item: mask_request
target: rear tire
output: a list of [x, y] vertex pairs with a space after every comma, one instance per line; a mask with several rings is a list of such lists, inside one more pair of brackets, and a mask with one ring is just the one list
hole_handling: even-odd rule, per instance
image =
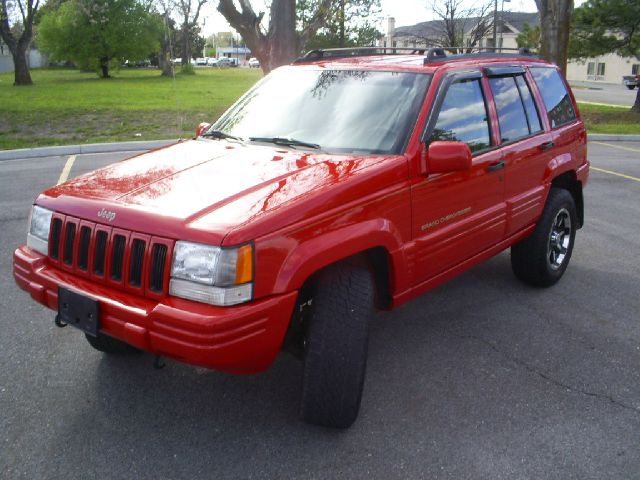
[[107, 354], [132, 354], [141, 352], [142, 351], [126, 343], [105, 334], [98, 333], [97, 337], [94, 337], [88, 334], [84, 334], [88, 342], [94, 349]]
[[543, 212], [532, 235], [511, 247], [511, 264], [516, 277], [525, 283], [535, 286], [548, 287], [559, 281], [568, 266], [573, 249], [577, 224], [577, 218], [575, 204], [573, 197], [566, 189], [552, 188], [550, 192]]
[[627, 88], [630, 90], [634, 90], [635, 86], [633, 85], [627, 85]]
[[371, 274], [366, 268], [347, 264], [339, 264], [328, 268], [319, 275], [312, 292], [312, 306], [306, 339], [301, 406], [301, 419], [312, 424], [336, 428], [349, 428], [357, 417], [362, 395], [367, 359], [369, 324], [373, 309], [374, 285]]

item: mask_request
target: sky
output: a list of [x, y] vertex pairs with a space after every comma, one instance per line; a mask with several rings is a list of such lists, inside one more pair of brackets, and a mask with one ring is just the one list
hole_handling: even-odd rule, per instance
[[[396, 19], [396, 26], [400, 26], [413, 25], [422, 21], [433, 19], [433, 15], [428, 6], [430, 0], [381, 0], [383, 19], [391, 16]], [[217, 1], [211, 1], [203, 9], [204, 26], [203, 31], [207, 37], [218, 32], [231, 31], [231, 28], [223, 17], [216, 11]], [[505, 2], [505, 10], [527, 12], [533, 12], [537, 11], [535, 0], [512, 0], [509, 3]], [[257, 12], [264, 11], [268, 11], [269, 0], [252, 0], [253, 9]], [[381, 31], [386, 32], [386, 20], [383, 20], [380, 26]], [[498, 8], [501, 8], [501, 0], [498, 3]], [[583, 2], [578, 0], [575, 5], [577, 5]], [[471, 0], [470, 3], [476, 3]], [[200, 22], [202, 26], [202, 19]]]

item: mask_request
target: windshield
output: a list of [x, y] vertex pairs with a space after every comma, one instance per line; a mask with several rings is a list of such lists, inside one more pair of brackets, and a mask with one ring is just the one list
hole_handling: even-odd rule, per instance
[[245, 95], [212, 126], [212, 130], [218, 130], [237, 137], [266, 139], [271, 138], [288, 139], [317, 145], [324, 150], [348, 153], [368, 153], [401, 154], [411, 133], [430, 80], [430, 74], [417, 73], [355, 70], [333, 70], [299, 67], [283, 67], [268, 75]]

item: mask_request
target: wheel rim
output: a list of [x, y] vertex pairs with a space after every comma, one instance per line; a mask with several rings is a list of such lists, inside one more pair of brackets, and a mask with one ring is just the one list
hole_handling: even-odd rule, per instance
[[556, 215], [550, 231], [547, 252], [547, 258], [549, 265], [552, 270], [558, 270], [563, 264], [569, 249], [571, 238], [571, 218], [567, 208], [562, 208]]

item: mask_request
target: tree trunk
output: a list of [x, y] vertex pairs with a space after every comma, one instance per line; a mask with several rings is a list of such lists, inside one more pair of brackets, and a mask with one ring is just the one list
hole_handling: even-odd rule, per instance
[[[287, 64], [295, 59], [308, 41], [319, 29], [326, 25], [327, 19], [334, 0], [318, 0], [314, 14], [299, 35], [296, 31], [296, 0], [272, 0], [269, 18], [270, 22], [269, 31], [265, 33], [261, 25], [264, 14], [256, 15], [249, 0], [219, 0], [217, 9], [229, 23], [242, 37], [254, 56], [259, 60], [263, 72], [267, 74], [274, 68]], [[236, 3], [240, 5], [240, 10], [236, 7]]]
[[161, 70], [161, 76], [165, 76], [172, 77], [174, 72], [173, 68], [173, 64], [171, 56], [169, 37], [168, 39], [168, 33], [161, 39], [161, 47], [158, 59], [159, 66]]
[[339, 34], [339, 47], [345, 47], [345, 0], [340, 0]]
[[296, 0], [272, 0], [271, 9], [270, 27], [268, 35], [268, 63], [267, 67], [269, 71], [275, 67], [287, 64], [294, 60], [298, 54], [298, 40], [295, 28], [296, 22]]
[[109, 74], [109, 58], [107, 57], [101, 57], [100, 60], [101, 77], [106, 79], [110, 77]]
[[24, 86], [33, 84], [30, 73], [27, 61], [27, 56], [28, 44], [22, 47], [21, 42], [19, 41], [15, 49], [13, 49], [12, 54], [14, 65], [14, 86]]
[[190, 64], [191, 58], [191, 50], [190, 39], [191, 41], [190, 33], [190, 29], [188, 24], [183, 24], [182, 29], [182, 33], [183, 37], [181, 57], [182, 59], [182, 65]]
[[637, 87], [637, 92], [635, 102], [631, 109], [631, 112], [638, 113], [640, 114], [640, 86]]
[[570, 22], [574, 4], [573, 0], [536, 0], [540, 16], [541, 36], [541, 46], [540, 53], [541, 57], [558, 65], [566, 76], [568, 52]]

